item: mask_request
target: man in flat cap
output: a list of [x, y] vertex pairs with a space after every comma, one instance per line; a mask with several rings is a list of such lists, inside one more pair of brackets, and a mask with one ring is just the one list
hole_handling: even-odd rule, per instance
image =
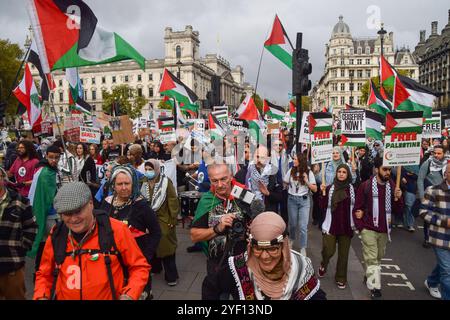
[[110, 219], [104, 211], [93, 211], [93, 202], [89, 187], [81, 182], [72, 182], [60, 187], [54, 201], [54, 207], [60, 216], [62, 220], [52, 231], [46, 242], [39, 270], [36, 274], [35, 290], [33, 299], [84, 300], [109, 300], [113, 299], [128, 300], [138, 300], [147, 282], [150, 267], [138, 246], [126, 224], [114, 219]]

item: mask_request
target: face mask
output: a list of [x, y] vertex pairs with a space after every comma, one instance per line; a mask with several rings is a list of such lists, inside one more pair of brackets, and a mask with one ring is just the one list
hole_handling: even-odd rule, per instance
[[144, 175], [150, 180], [154, 179], [156, 174], [155, 175], [155, 171], [151, 170], [153, 171], [146, 171]]

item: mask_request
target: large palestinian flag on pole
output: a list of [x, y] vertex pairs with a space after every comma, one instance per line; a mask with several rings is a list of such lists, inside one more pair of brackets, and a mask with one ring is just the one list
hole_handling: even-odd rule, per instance
[[382, 56], [380, 58], [380, 83], [381, 83], [380, 87], [386, 87], [386, 88], [390, 87], [390, 88], [394, 87], [396, 72], [395, 70], [385, 58], [386, 57]]
[[181, 108], [184, 108], [195, 105], [195, 103], [198, 99], [197, 95], [187, 86], [168, 70], [164, 68], [164, 71], [159, 90], [160, 94], [164, 96], [168, 96], [177, 100]]
[[373, 109], [378, 113], [385, 117], [387, 113], [391, 111], [390, 105], [383, 98], [376, 88], [372, 80], [370, 80], [370, 91], [368, 100], [367, 105], [368, 103], [369, 108]]
[[22, 80], [19, 84], [13, 91], [13, 93], [22, 105], [26, 108], [28, 116], [28, 120], [32, 128], [34, 128], [39, 125], [42, 121], [42, 105], [36, 86], [29, 68], [28, 64], [25, 64], [24, 76]]
[[270, 36], [264, 43], [264, 47], [270, 52], [285, 65], [292, 70], [292, 57], [293, 47], [282, 24], [277, 15], [276, 14], [275, 18]]
[[250, 135], [252, 135], [257, 141], [261, 141], [264, 135], [263, 136], [262, 132], [265, 128], [265, 123], [261, 117], [255, 103], [253, 97], [248, 94], [241, 104], [236, 112], [236, 119], [245, 120], [248, 122], [249, 126]]
[[35, 35], [35, 39], [44, 73], [50, 73], [50, 71], [64, 68], [94, 65], [129, 59], [135, 60], [141, 68], [145, 70], [145, 59], [128, 43], [117, 34], [106, 30], [98, 25], [96, 16], [88, 6], [81, 0], [27, 0], [27, 9]]
[[268, 101], [269, 100], [264, 100], [264, 105], [263, 109], [264, 113], [273, 119], [281, 120], [284, 119], [285, 113], [285, 111], [283, 107], [282, 106], [278, 106]]
[[383, 141], [382, 128], [384, 117], [378, 113], [373, 112], [368, 110], [365, 110], [366, 116], [366, 136], [369, 137], [373, 138], [374, 140], [378, 140]]
[[394, 95], [394, 109], [404, 111], [422, 111], [425, 118], [432, 117], [432, 108], [434, 101], [438, 94], [433, 91], [429, 88], [425, 86], [418, 83], [410, 78], [399, 75], [397, 75], [395, 80]]

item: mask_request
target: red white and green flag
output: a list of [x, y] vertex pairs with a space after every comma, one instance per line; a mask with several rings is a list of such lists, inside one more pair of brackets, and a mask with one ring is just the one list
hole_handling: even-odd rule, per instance
[[275, 18], [270, 36], [264, 43], [264, 47], [270, 52], [285, 65], [292, 70], [292, 57], [293, 47], [282, 24], [277, 15], [276, 14]]
[[435, 100], [438, 94], [433, 91], [429, 88], [425, 86], [418, 83], [410, 78], [399, 75], [397, 75], [395, 80], [394, 95], [394, 109], [404, 111], [423, 111], [423, 117], [427, 118], [432, 117], [432, 107]]
[[385, 100], [383, 98], [379, 92], [376, 88], [372, 80], [370, 80], [370, 89], [369, 98], [367, 104], [369, 108], [373, 109], [378, 113], [385, 117], [387, 113], [391, 111], [391, 109], [389, 103]]
[[244, 120], [248, 121], [250, 134], [258, 141], [262, 141], [261, 140], [263, 136], [262, 132], [265, 130], [265, 122], [261, 117], [258, 110], [253, 98], [251, 95], [247, 95], [241, 104], [236, 112], [236, 119]]
[[211, 136], [217, 139], [218, 138], [222, 138], [225, 136], [226, 132], [224, 128], [221, 123], [213, 113], [210, 113], [208, 117], [208, 120], [209, 128]]
[[267, 115], [273, 119], [281, 120], [284, 119], [285, 113], [284, 107], [276, 105], [272, 103], [267, 100], [264, 100], [264, 106], [263, 110], [265, 115]]
[[394, 87], [395, 79], [395, 77], [397, 73], [390, 63], [386, 60], [384, 56], [380, 56], [380, 79], [381, 79], [380, 83], [381, 83], [380, 87], [386, 87], [386, 88], [390, 87], [390, 88]]
[[293, 100], [292, 99], [289, 103], [289, 111], [290, 117], [296, 119], [296, 108], [295, 104]]
[[385, 135], [391, 135], [394, 133], [413, 133], [422, 134], [423, 126], [423, 113], [420, 111], [416, 112], [396, 112], [388, 113], [386, 117], [386, 124]]
[[332, 132], [332, 130], [333, 118], [331, 114], [327, 113], [319, 112], [315, 112], [317, 113], [310, 113], [308, 120], [309, 124], [309, 133], [312, 134], [320, 132]]
[[50, 71], [66, 68], [101, 64], [130, 59], [135, 60], [141, 68], [145, 70], [145, 59], [139, 52], [117, 34], [106, 30], [99, 26], [97, 18], [87, 4], [80, 0], [27, 0], [27, 9], [31, 22], [44, 73], [50, 73]]
[[173, 117], [162, 117], [158, 119], [158, 126], [161, 132], [162, 131], [171, 131], [175, 130], [174, 119]]
[[384, 120], [384, 116], [383, 116], [378, 113], [367, 110], [365, 110], [366, 114], [366, 136], [369, 137], [373, 138], [375, 140], [383, 140], [382, 129], [383, 122]]
[[189, 108], [189, 110], [198, 112], [198, 106], [196, 106], [196, 102], [198, 99], [197, 95], [187, 86], [167, 69], [164, 69], [164, 71], [160, 86], [159, 91], [161, 95], [170, 97], [176, 99], [180, 105], [181, 108], [183, 109]]
[[22, 105], [26, 108], [28, 116], [28, 120], [32, 129], [39, 125], [42, 121], [42, 103], [30, 70], [28, 64], [25, 64], [24, 76], [22, 80], [19, 84], [13, 91], [13, 93]]

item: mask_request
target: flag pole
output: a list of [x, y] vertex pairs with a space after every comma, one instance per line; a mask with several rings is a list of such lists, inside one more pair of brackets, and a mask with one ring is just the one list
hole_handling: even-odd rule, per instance
[[[322, 162], [322, 185], [326, 185], [325, 176], [325, 168], [326, 170], [325, 162]], [[323, 190], [323, 196], [326, 196], [326, 190]]]
[[[258, 69], [256, 82], [255, 85], [255, 89], [253, 95], [253, 99], [256, 96], [258, 84], [259, 81], [260, 71], [262, 63], [263, 56], [265, 48], [263, 44], [260, 58], [259, 65]], [[268, 35], [268, 33], [269, 33], [272, 26], [272, 24], [269, 28], [268, 32], [265, 34]]]
[[30, 45], [25, 54], [20, 66], [17, 71], [16, 75], [12, 83], [11, 89], [8, 92], [8, 97], [3, 101], [7, 102], [11, 97], [13, 91], [16, 85], [16, 83], [20, 74], [20, 72], [23, 68], [24, 64], [28, 57], [31, 50], [31, 42]]

